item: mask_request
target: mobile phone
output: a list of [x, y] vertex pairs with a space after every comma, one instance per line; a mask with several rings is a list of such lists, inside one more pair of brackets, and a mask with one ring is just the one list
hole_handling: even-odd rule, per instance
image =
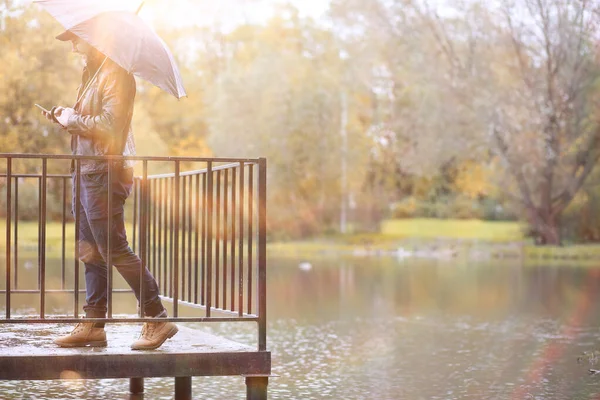
[[33, 104], [39, 108], [43, 111], [49, 114], [51, 114], [51, 112], [40, 105], [36, 103], [37, 104]]

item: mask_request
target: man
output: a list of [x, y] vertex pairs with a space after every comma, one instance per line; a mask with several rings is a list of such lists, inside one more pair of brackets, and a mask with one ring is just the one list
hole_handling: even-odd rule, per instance
[[[133, 187], [133, 162], [113, 162], [112, 203], [112, 216], [108, 215], [108, 160], [82, 160], [80, 175], [79, 254], [85, 265], [86, 301], [84, 308], [86, 318], [105, 318], [107, 311], [107, 257], [108, 217], [112, 218], [111, 231], [112, 262], [133, 290], [140, 304], [143, 300], [146, 317], [166, 318], [167, 314], [161, 302], [157, 283], [147, 268], [140, 274], [141, 260], [128, 245], [124, 223], [124, 204]], [[45, 117], [61, 125], [71, 136], [71, 146], [74, 155], [91, 156], [114, 155], [134, 155], [135, 151], [131, 125], [136, 89], [136, 84], [133, 76], [70, 31], [57, 35], [58, 40], [72, 42], [72, 50], [82, 56], [85, 65], [77, 102], [73, 108], [55, 107], [52, 114], [43, 112]], [[107, 346], [104, 324], [84, 323], [78, 324], [70, 334], [55, 339], [55, 343], [62, 347]], [[153, 322], [144, 324], [140, 338], [131, 345], [134, 350], [156, 349], [179, 330], [173, 322]], [[140, 280], [144, 281], [144, 298], [140, 299]], [[73, 214], [76, 210], [75, 183], [73, 197]], [[73, 170], [73, 183], [78, 172]]]

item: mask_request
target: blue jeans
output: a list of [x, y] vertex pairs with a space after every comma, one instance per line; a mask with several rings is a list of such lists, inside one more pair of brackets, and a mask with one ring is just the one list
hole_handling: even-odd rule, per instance
[[[107, 289], [108, 227], [108, 172], [81, 174], [80, 192], [79, 239], [78, 243], [80, 260], [85, 263], [86, 303], [83, 307], [87, 318], [105, 318], [107, 311]], [[155, 317], [165, 310], [159, 298], [159, 290], [155, 279], [147, 268], [140, 274], [141, 260], [132, 250], [128, 244], [124, 221], [124, 207], [125, 201], [131, 192], [133, 184], [133, 170], [129, 168], [121, 170], [116, 168], [113, 174], [113, 182], [111, 228], [112, 263], [135, 293], [136, 297], [140, 303], [140, 275], [144, 282], [144, 298], [145, 316]], [[73, 175], [73, 213], [75, 216], [76, 192], [75, 175]]]

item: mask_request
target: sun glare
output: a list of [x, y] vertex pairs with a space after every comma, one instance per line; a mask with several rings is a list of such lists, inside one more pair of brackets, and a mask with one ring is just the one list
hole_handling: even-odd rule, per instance
[[[237, 24], [246, 22], [259, 23], [268, 19], [272, 15], [276, 5], [286, 3], [281, 0], [221, 0], [217, 1], [207, 0], [179, 0], [175, 2], [167, 0], [145, 0], [139, 15], [154, 28], [163, 27], [174, 28], [193, 25], [200, 26], [217, 26], [224, 29], [231, 28]], [[317, 18], [324, 14], [329, 4], [329, 0], [296, 0], [292, 2], [299, 10], [301, 14]], [[128, 9], [135, 10], [142, 4], [142, 0], [124, 0], [117, 2]]]

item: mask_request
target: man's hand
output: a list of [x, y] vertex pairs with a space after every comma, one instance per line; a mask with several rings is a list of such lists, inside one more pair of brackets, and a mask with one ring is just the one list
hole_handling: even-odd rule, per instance
[[52, 119], [51, 113], [46, 110], [42, 110], [44, 111], [41, 111], [41, 114], [48, 120], [54, 122], [53, 117]]
[[76, 111], [72, 108], [57, 107], [54, 111], [54, 116], [58, 122], [58, 123], [64, 127], [66, 127], [68, 123], [69, 119], [75, 112]]

